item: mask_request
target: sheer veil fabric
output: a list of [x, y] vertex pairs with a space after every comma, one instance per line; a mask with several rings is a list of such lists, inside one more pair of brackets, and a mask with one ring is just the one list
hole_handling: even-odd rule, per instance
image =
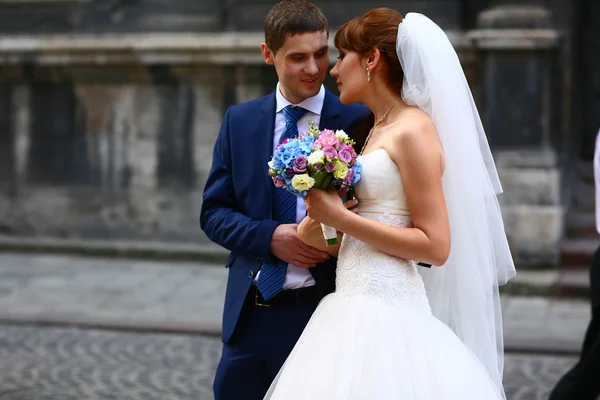
[[420, 108], [432, 118], [443, 147], [446, 167], [443, 178], [443, 187], [449, 215], [451, 235], [451, 250], [447, 262], [440, 268], [420, 269], [433, 314], [453, 330], [482, 363], [502, 393], [503, 351], [502, 320], [498, 288], [516, 274], [505, 231], [497, 195], [503, 192], [484, 130], [468, 84], [456, 52], [443, 30], [426, 16], [416, 13], [408, 13], [398, 28], [397, 53], [404, 72], [402, 95], [405, 102]]

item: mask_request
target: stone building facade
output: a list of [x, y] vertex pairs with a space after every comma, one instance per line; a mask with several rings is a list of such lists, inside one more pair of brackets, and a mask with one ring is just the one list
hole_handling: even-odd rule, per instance
[[[202, 190], [211, 162], [212, 148], [227, 106], [271, 92], [276, 82], [275, 72], [262, 61], [259, 49], [264, 18], [274, 1], [246, 0], [0, 0], [0, 234], [15, 236], [48, 236], [66, 238], [127, 238], [201, 242], [206, 240], [197, 226]], [[593, 194], [590, 178], [590, 162], [595, 134], [600, 126], [600, 45], [600, 4], [594, 0], [497, 0], [383, 0], [376, 3], [351, 0], [316, 0], [328, 17], [333, 33], [342, 23], [374, 6], [390, 6], [404, 13], [415, 10], [431, 17], [446, 31], [459, 54], [483, 119], [505, 189], [501, 202], [510, 241], [517, 262], [522, 265], [559, 265], [562, 255], [593, 238]], [[329, 78], [325, 83], [335, 92], [334, 82]], [[333, 48], [331, 62], [338, 56]]]

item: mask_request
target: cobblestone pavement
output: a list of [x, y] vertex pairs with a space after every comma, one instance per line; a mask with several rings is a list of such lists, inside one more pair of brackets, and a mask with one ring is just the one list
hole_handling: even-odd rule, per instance
[[[210, 337], [144, 333], [120, 332], [66, 328], [0, 325], [0, 400], [207, 400], [212, 399], [211, 384], [220, 353], [220, 340]], [[572, 357], [525, 355], [507, 355], [505, 381], [508, 400], [546, 400], [549, 391], [565, 370], [576, 360]]]
[[212, 398], [210, 388], [220, 351], [219, 340], [188, 336], [124, 333], [92, 330], [67, 329], [46, 327], [40, 328], [21, 326], [1, 326], [0, 331], [0, 399], [5, 400], [160, 400], [196, 400]]

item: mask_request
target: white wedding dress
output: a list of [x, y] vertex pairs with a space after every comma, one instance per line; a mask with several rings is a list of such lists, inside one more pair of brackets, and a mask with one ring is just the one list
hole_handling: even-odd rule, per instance
[[[341, 247], [337, 266], [336, 291], [322, 300], [264, 399], [279, 400], [484, 400], [502, 399], [500, 393], [479, 361], [451, 330], [432, 315], [422, 280], [415, 262], [391, 256], [345, 234]], [[398, 168], [383, 148], [359, 157], [363, 167], [362, 179], [355, 188], [360, 215], [393, 226], [408, 227], [412, 222]]]

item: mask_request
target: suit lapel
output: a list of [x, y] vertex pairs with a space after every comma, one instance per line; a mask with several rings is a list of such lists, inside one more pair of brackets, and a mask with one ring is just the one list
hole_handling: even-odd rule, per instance
[[273, 154], [273, 143], [275, 119], [276, 101], [275, 94], [274, 92], [265, 98], [259, 117], [258, 115], [257, 127], [260, 133], [259, 137], [262, 142], [261, 144], [259, 158], [263, 164], [261, 168], [264, 174], [265, 183], [267, 184], [267, 204], [270, 204], [269, 209], [272, 213], [272, 205], [270, 200], [272, 197], [274, 189], [274, 185], [272, 179], [268, 174], [268, 162], [271, 158]]

